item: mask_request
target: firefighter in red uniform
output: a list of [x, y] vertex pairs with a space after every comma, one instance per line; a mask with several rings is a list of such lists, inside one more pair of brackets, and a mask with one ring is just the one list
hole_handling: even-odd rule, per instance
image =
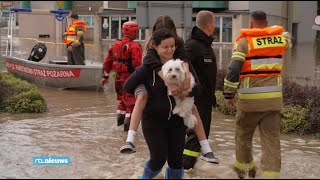
[[113, 46], [109, 50], [104, 62], [103, 67], [103, 77], [101, 81], [101, 86], [108, 82], [109, 74], [112, 69], [116, 72], [115, 84], [115, 88], [117, 93], [117, 98], [120, 102], [117, 108], [117, 126], [124, 124], [124, 131], [128, 131], [129, 129], [131, 114], [133, 110], [135, 102], [135, 97], [132, 95], [123, 91], [122, 88], [125, 82], [128, 78], [134, 71], [136, 67], [140, 66], [142, 62], [142, 49], [140, 44], [133, 40], [138, 36], [139, 28], [137, 23], [133, 22], [125, 22], [122, 27], [123, 36], [121, 40], [116, 40]]

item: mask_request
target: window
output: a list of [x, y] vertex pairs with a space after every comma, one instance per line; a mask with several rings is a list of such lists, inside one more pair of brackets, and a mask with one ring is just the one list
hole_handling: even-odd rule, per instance
[[232, 17], [223, 17], [223, 21], [221, 22], [223, 22], [222, 31], [222, 42], [232, 42]]
[[292, 23], [292, 42], [293, 48], [295, 46], [298, 38], [298, 23]]
[[[146, 36], [146, 29], [141, 29], [140, 27], [139, 31], [139, 35], [137, 39], [140, 40], [145, 40]], [[137, 21], [136, 17], [131, 17], [131, 21], [137, 22]]]
[[[123, 35], [121, 31], [122, 26], [125, 22], [132, 21], [137, 22], [137, 18], [133, 16], [134, 17], [128, 16], [115, 16], [113, 17], [102, 17], [101, 27], [102, 31], [102, 39], [121, 39], [121, 38]], [[146, 29], [141, 29], [140, 27], [139, 33], [139, 37], [138, 35], [137, 40], [145, 40], [146, 36]]]
[[109, 17], [103, 17], [102, 20], [102, 39], [110, 39], [110, 35], [109, 30], [110, 26], [109, 28]]
[[119, 33], [119, 17], [111, 17], [111, 39], [118, 39]]
[[213, 42], [220, 42], [220, 17], [215, 17], [215, 22], [214, 20], [215, 28], [213, 35], [214, 39]]
[[[230, 16], [219, 16], [215, 15], [214, 25], [215, 27], [213, 35], [214, 41], [213, 39], [213, 43], [219, 44], [220, 43], [232, 43], [232, 17]], [[196, 17], [192, 17], [192, 27], [196, 25]]]
[[140, 32], [140, 38], [138, 39], [142, 40], [145, 40], [146, 38], [146, 29], [140, 29], [139, 34]]
[[214, 41], [212, 42], [221, 43], [232, 43], [232, 17], [222, 17], [216, 16], [215, 19], [215, 29], [213, 34], [214, 38]]
[[129, 18], [127, 17], [121, 17], [121, 28], [124, 23], [129, 21]]
[[192, 17], [192, 22], [191, 26], [193, 27], [196, 26], [196, 17]]
[[[127, 17], [121, 17], [121, 27], [120, 25], [121, 28], [119, 29], [122, 29], [122, 26], [124, 23], [129, 21], [129, 18]], [[121, 35], [123, 36], [122, 32]]]
[[86, 23], [86, 27], [89, 28], [93, 28], [94, 26], [94, 16], [92, 15], [79, 15], [79, 21], [85, 21]]

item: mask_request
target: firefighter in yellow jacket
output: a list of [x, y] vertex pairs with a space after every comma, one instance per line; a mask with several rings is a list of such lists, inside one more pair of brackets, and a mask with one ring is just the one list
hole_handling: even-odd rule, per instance
[[84, 50], [85, 50], [83, 41], [84, 39], [84, 35], [83, 35], [86, 31], [86, 23], [83, 21], [78, 21], [78, 16], [77, 14], [73, 14], [70, 16], [72, 23], [67, 29], [65, 34], [64, 41], [67, 46], [67, 52], [68, 50], [67, 56], [69, 65], [85, 65], [85, 61]]
[[280, 112], [283, 106], [282, 83], [282, 77], [281, 73], [283, 65], [283, 57], [288, 46], [291, 47], [291, 36], [288, 32], [284, 32], [283, 26], [275, 26], [267, 27], [268, 23], [265, 12], [259, 11], [254, 11], [251, 16], [251, 29], [241, 29], [240, 35], [236, 40], [234, 44], [234, 49], [226, 77], [224, 80], [224, 96], [226, 105], [229, 109], [234, 107], [234, 96], [238, 93], [235, 136], [235, 142], [236, 160], [234, 165], [234, 169], [240, 178], [245, 178], [247, 171], [249, 177], [254, 178], [256, 174], [256, 168], [254, 164], [252, 153], [252, 140], [255, 129], [258, 125], [260, 131], [261, 145], [261, 178], [279, 178], [281, 166], [280, 132], [281, 120], [281, 116]]

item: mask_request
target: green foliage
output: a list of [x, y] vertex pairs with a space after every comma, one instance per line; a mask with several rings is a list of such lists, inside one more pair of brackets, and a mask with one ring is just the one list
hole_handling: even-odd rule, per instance
[[17, 94], [14, 95], [8, 98], [4, 101], [4, 105], [5, 105], [4, 109], [6, 112], [17, 113], [30, 113], [35, 112], [39, 113], [40, 112], [44, 112], [47, 110], [45, 101], [43, 98], [37, 91], [32, 90], [30, 91], [24, 92]]
[[31, 84], [26, 81], [16, 78], [12, 75], [8, 73], [0, 72], [0, 83], [1, 91], [0, 98], [1, 102], [0, 107], [0, 111], [8, 112], [13, 113], [30, 113], [37, 112], [35, 113], [43, 112], [47, 111], [47, 107], [46, 102], [35, 86]]
[[219, 69], [217, 73], [216, 86], [216, 90], [221, 91], [223, 91], [224, 87], [224, 78], [226, 77], [227, 71], [228, 70], [223, 69]]
[[311, 125], [306, 119], [306, 115], [308, 114], [309, 110], [310, 109], [302, 107], [299, 105], [288, 105], [287, 107], [286, 105], [283, 111], [283, 116], [281, 130], [282, 133], [292, 133], [303, 134], [310, 130], [311, 129]]
[[317, 133], [320, 134], [320, 107], [318, 106], [312, 106], [310, 109], [308, 114], [306, 116], [306, 120], [307, 118], [309, 125], [310, 123], [311, 128], [306, 131], [307, 134], [313, 134]]
[[[305, 87], [292, 82], [286, 80], [284, 83], [284, 102], [285, 104], [283, 112], [283, 117], [281, 129], [282, 133], [310, 134], [320, 133], [320, 92], [320, 88], [314, 87]], [[217, 107], [214, 109], [227, 115], [235, 115], [237, 110], [226, 108], [222, 91], [218, 90], [216, 91]], [[220, 86], [223, 84], [220, 81]], [[223, 75], [223, 72], [219, 73]], [[217, 83], [217, 87], [219, 86]], [[216, 89], [222, 89], [218, 88]]]
[[5, 95], [8, 94], [8, 90], [5, 86], [0, 83], [0, 102], [1, 102], [5, 99]]
[[24, 80], [22, 80], [13, 76], [12, 74], [8, 73], [1, 73], [0, 80], [3, 86], [10, 88], [15, 92], [12, 93], [19, 93], [31, 90], [36, 90], [36, 86], [33, 85]]

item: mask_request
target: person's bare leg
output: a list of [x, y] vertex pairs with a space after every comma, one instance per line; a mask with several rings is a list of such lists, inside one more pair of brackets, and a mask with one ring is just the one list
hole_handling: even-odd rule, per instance
[[141, 92], [137, 94], [136, 101], [133, 111], [131, 115], [131, 120], [129, 129], [127, 137], [126, 144], [120, 148], [120, 152], [123, 153], [133, 153], [135, 152], [134, 148], [135, 148], [134, 144], [135, 136], [141, 120], [142, 118], [143, 111], [145, 107], [147, 102], [148, 96], [146, 92]]
[[137, 131], [138, 128], [141, 120], [142, 118], [143, 111], [145, 107], [147, 102], [148, 96], [145, 92], [142, 92], [137, 95], [136, 101], [131, 117], [131, 122], [129, 130], [132, 130]]
[[199, 113], [196, 106], [194, 105], [193, 104], [192, 110], [192, 114], [196, 117], [197, 121], [197, 123], [194, 128], [194, 131], [196, 135], [197, 136], [199, 141], [205, 140], [207, 139], [205, 133], [203, 126], [202, 121], [200, 117]]
[[199, 143], [201, 146], [202, 155], [200, 156], [200, 160], [201, 159], [208, 162], [213, 163], [219, 164], [219, 160], [215, 157], [213, 152], [211, 148], [205, 133], [201, 119], [197, 108], [195, 105], [193, 105], [192, 110], [192, 114], [196, 117], [197, 121], [197, 123], [194, 128], [194, 131], [198, 139]]

